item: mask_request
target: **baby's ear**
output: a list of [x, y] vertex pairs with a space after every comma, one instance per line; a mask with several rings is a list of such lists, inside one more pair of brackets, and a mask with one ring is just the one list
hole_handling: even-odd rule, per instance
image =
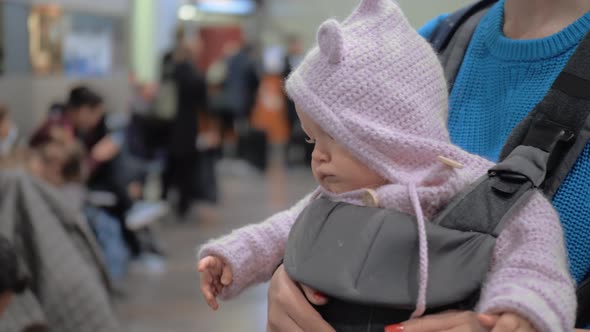
[[319, 49], [323, 55], [327, 57], [330, 64], [337, 64], [342, 62], [344, 50], [342, 29], [340, 23], [334, 19], [330, 19], [321, 25], [318, 31], [317, 37]]

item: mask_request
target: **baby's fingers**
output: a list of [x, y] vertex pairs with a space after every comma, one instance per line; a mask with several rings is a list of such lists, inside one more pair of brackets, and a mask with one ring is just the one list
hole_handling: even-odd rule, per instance
[[200, 289], [207, 303], [213, 310], [217, 310], [218, 305], [215, 299], [218, 293], [218, 291], [215, 286], [215, 282], [213, 278], [210, 273], [205, 272], [201, 274]]
[[215, 257], [211, 256], [207, 256], [199, 261], [198, 266], [197, 268], [200, 273], [204, 272], [208, 270], [214, 272], [215, 274], [219, 274], [221, 272], [222, 268], [222, 264], [221, 260]]
[[476, 316], [478, 320], [481, 325], [486, 328], [491, 329], [495, 326], [500, 317], [499, 315], [485, 314], [480, 314]]
[[508, 313], [501, 315], [497, 322], [492, 330], [492, 332], [511, 332], [516, 331], [519, 329], [521, 321], [519, 320], [518, 316], [511, 314]]
[[232, 283], [233, 279], [233, 274], [231, 269], [229, 265], [225, 265], [223, 268], [223, 270], [221, 278], [221, 284], [224, 286], [228, 286]]
[[221, 293], [221, 290], [222, 292], [224, 286], [223, 286], [219, 280], [215, 280], [214, 285], [213, 283], [214, 289], [216, 293], [217, 294]]
[[211, 292], [207, 293], [209, 294], [205, 294], [205, 298], [207, 303], [213, 310], [217, 310], [219, 307], [218, 303], [217, 303], [215, 294], [214, 294]]

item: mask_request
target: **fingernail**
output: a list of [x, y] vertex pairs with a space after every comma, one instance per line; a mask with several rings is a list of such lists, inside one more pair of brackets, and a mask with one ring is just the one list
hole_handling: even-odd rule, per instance
[[385, 327], [385, 332], [397, 332], [404, 331], [404, 326], [401, 324], [393, 324], [395, 325], [390, 325]]
[[323, 293], [319, 292], [316, 291], [314, 294], [314, 296], [320, 299], [325, 299], [326, 297]]

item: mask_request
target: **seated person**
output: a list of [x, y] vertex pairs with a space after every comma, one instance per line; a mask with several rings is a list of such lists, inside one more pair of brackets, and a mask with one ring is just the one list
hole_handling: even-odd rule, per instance
[[[77, 86], [71, 90], [67, 101], [61, 110], [57, 107], [53, 107], [49, 117], [34, 134], [30, 142], [32, 147], [39, 147], [51, 141], [60, 143], [69, 150], [73, 150], [72, 146], [80, 143], [87, 152], [78, 168], [84, 171], [86, 183], [91, 192], [103, 192], [108, 193], [114, 198], [109, 206], [104, 206], [108, 213], [117, 218], [122, 224], [122, 229], [129, 249], [137, 256], [142, 249], [140, 241], [132, 230], [141, 228], [153, 222], [164, 215], [166, 211], [165, 207], [160, 204], [147, 204], [140, 202], [142, 189], [140, 172], [136, 169], [132, 169], [125, 159], [122, 149], [124, 142], [124, 134], [113, 131], [109, 127], [104, 109], [104, 102], [102, 97], [96, 92], [85, 86]], [[54, 176], [58, 173], [54, 170], [49, 174]], [[70, 164], [66, 164], [71, 168], [77, 168]]]

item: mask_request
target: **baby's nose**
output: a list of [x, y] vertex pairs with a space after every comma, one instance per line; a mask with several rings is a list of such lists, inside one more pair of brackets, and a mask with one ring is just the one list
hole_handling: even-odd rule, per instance
[[312, 153], [312, 160], [319, 163], [328, 162], [329, 160], [329, 154], [325, 151], [320, 148], [318, 148], [318, 145], [316, 145]]

